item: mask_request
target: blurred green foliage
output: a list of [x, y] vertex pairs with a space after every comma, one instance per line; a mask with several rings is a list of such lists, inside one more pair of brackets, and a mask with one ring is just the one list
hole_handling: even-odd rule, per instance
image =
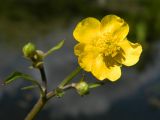
[[97, 17], [101, 19], [104, 16], [108, 14], [116, 14], [120, 16], [126, 20], [129, 24], [131, 29], [130, 30], [131, 32], [129, 33], [130, 37], [136, 40], [138, 39], [140, 43], [151, 42], [157, 40], [160, 36], [159, 32], [160, 30], [160, 10], [159, 8], [160, 4], [160, 0], [0, 0], [0, 36], [3, 38], [9, 37], [13, 39], [13, 38], [20, 39], [24, 37], [29, 38], [35, 35], [39, 32], [45, 34], [53, 30], [53, 26], [57, 24], [57, 21], [64, 25], [68, 25], [74, 22], [76, 18], [82, 18], [90, 16]]

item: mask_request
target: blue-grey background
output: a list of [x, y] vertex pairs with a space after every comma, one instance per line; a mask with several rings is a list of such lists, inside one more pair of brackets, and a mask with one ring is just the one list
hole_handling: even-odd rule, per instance
[[[38, 115], [37, 120], [116, 120], [160, 120], [160, 39], [160, 0], [0, 0], [0, 82], [5, 79], [6, 76], [14, 71], [20, 71], [31, 75], [40, 80], [39, 71], [27, 69], [31, 62], [25, 60], [21, 52], [22, 46], [28, 42], [34, 42], [40, 50], [46, 51], [60, 41], [65, 39], [65, 44], [62, 49], [45, 59], [45, 67], [48, 79], [50, 90], [58, 85], [64, 77], [68, 75], [71, 71], [75, 69], [77, 65], [77, 59], [74, 55], [73, 48], [76, 43], [73, 38], [72, 33], [75, 26], [81, 19], [91, 16], [99, 19], [108, 14], [115, 14], [125, 19], [131, 28], [127, 38], [133, 42], [138, 42], [142, 44], [143, 48], [143, 52], [139, 62], [134, 67], [122, 67], [122, 75], [121, 79], [113, 83], [108, 81], [106, 85], [93, 90], [87, 96], [81, 97], [74, 91], [68, 91], [62, 99], [55, 98], [49, 102], [40, 114]], [[0, 120], [23, 120], [36, 101], [38, 97], [38, 90], [26, 91], [21, 91], [20, 88], [29, 84], [20, 80], [8, 86], [0, 86]], [[88, 81], [97, 81], [92, 75], [88, 73], [86, 79]], [[75, 81], [79, 79], [78, 76]]]

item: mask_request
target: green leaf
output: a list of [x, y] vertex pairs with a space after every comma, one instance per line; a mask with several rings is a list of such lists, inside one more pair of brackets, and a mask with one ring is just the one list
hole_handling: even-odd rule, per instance
[[55, 46], [48, 51], [44, 54], [44, 58], [49, 55], [55, 51], [60, 49], [63, 45], [64, 44], [64, 40], [63, 40], [60, 42]]
[[105, 84], [102, 82], [94, 82], [96, 83], [91, 83], [89, 84], [89, 88], [94, 88], [99, 87]]
[[39, 87], [36, 85], [31, 85], [29, 86], [27, 86], [20, 89], [24, 90], [29, 90]]
[[13, 73], [9, 76], [9, 77], [4, 80], [4, 84], [7, 85], [15, 81], [20, 78], [24, 78], [22, 79], [26, 81], [32, 82], [32, 84], [36, 85], [39, 89], [42, 95], [43, 93], [44, 95], [43, 90], [40, 84], [30, 76], [27, 74], [26, 74], [19, 72], [15, 72]]
[[36, 83], [36, 81], [32, 79], [32, 77], [26, 74], [19, 72], [15, 72], [13, 73], [12, 73], [9, 77], [4, 80], [5, 85], [6, 84], [9, 84], [16, 80], [20, 78], [22, 78], [27, 81], [29, 81], [33, 83]]

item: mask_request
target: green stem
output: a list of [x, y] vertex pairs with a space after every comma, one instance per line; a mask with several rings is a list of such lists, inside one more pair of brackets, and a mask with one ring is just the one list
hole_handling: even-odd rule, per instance
[[[75, 88], [75, 83], [72, 83], [70, 84], [65, 85], [63, 88], [60, 88], [64, 91], [66, 91], [72, 88]], [[47, 93], [46, 98], [48, 100], [49, 100], [55, 96], [56, 96], [55, 90], [52, 91]]]
[[[45, 90], [43, 95], [41, 96], [40, 97], [36, 104], [35, 105], [32, 109], [28, 114], [25, 119], [26, 120], [33, 120], [36, 116], [42, 109], [45, 105], [47, 101], [55, 96], [56, 96], [56, 95], [55, 91], [52, 91], [47, 93], [47, 79], [45, 73], [44, 67], [42, 65], [39, 69], [41, 74], [42, 80], [42, 81], [44, 85]], [[63, 80], [59, 87], [63, 90], [67, 90], [71, 88], [74, 88], [75, 84], [74, 83], [66, 85], [68, 83], [80, 72], [81, 68], [79, 67], [77, 67], [72, 73]]]
[[42, 64], [39, 69], [41, 75], [43, 87], [44, 87], [44, 92], [46, 95], [47, 91], [47, 78], [45, 72], [44, 66]]
[[[52, 91], [47, 93], [45, 98], [41, 96], [37, 102], [29, 113], [24, 120], [34, 120], [36, 116], [43, 108], [47, 102], [49, 100], [55, 96], [56, 96], [56, 95], [55, 91]], [[65, 91], [71, 89], [69, 88], [74, 88], [75, 84], [73, 83], [71, 84], [69, 84], [63, 87], [63, 88], [61, 89]]]
[[[41, 73], [42, 82], [44, 89], [45, 90], [40, 89], [41, 93], [41, 95], [39, 99], [32, 109], [26, 117], [25, 120], [33, 120], [36, 116], [41, 110], [43, 108], [47, 101], [46, 94], [47, 96], [47, 80], [44, 67], [43, 64], [39, 67], [40, 75]], [[39, 87], [42, 88], [41, 85], [38, 84]]]
[[24, 120], [33, 120], [36, 116], [42, 109], [46, 103], [48, 101], [46, 100], [41, 97], [40, 97], [36, 104], [35, 105], [32, 109], [30, 113], [28, 114]]
[[[33, 120], [39, 112], [40, 112], [47, 102], [47, 101], [56, 96], [55, 90], [52, 91], [47, 93], [45, 97], [45, 98], [41, 96], [40, 98], [30, 112], [26, 117], [25, 120]], [[64, 91], [65, 91], [75, 87], [76, 84], [74, 83], [70, 84], [68, 84], [63, 86], [63, 87], [60, 88]], [[97, 82], [90, 84], [90, 88], [94, 88], [104, 85], [104, 82]], [[79, 69], [77, 70], [76, 68], [77, 72], [76, 73], [80, 70]], [[70, 77], [71, 79], [73, 78], [71, 77]], [[75, 73], [74, 76], [76, 75]], [[67, 80], [69, 81], [68, 78]]]
[[80, 72], [81, 68], [79, 65], [74, 71], [70, 74], [60, 83], [59, 88], [62, 88], [67, 84]]

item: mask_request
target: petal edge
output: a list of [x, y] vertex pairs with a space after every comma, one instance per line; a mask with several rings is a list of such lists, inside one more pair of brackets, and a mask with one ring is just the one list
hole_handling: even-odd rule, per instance
[[100, 25], [101, 25], [100, 21], [95, 18], [91, 17], [87, 17], [89, 18], [84, 19], [78, 23], [73, 32], [73, 35], [74, 37], [78, 42], [87, 43], [91, 42], [93, 38], [94, 39], [97, 35], [98, 33], [99, 35], [100, 29]]
[[135, 64], [139, 61], [139, 58], [142, 52], [142, 46], [141, 45], [137, 43], [133, 43], [127, 40], [122, 41], [119, 45], [122, 49], [123, 51], [122, 56], [125, 58], [120, 60], [122, 61], [118, 61], [125, 65], [127, 66], [131, 66]]

